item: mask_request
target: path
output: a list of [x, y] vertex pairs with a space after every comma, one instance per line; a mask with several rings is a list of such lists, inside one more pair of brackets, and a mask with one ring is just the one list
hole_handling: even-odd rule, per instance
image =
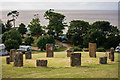
[[73, 48], [71, 46], [65, 43], [64, 43], [57, 41], [56, 42], [56, 43], [64, 46], [68, 48], [65, 50], [65, 52], [71, 48]]
[[[71, 48], [73, 48], [71, 46], [65, 43], [60, 42], [56, 40], [56, 43], [66, 47], [68, 48], [63, 52], [65, 52]], [[31, 46], [32, 50], [41, 50], [36, 47]]]
[[31, 49], [34, 50], [41, 50], [36, 47], [31, 46]]

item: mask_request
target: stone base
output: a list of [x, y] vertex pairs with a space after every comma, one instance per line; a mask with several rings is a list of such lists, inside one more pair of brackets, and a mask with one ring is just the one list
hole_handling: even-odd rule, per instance
[[109, 53], [109, 60], [111, 57], [110, 58], [111, 54]]
[[18, 67], [22, 67], [23, 65], [23, 54], [21, 53], [19, 53], [15, 55], [14, 66]]
[[81, 66], [81, 53], [71, 53], [71, 66]]
[[32, 53], [30, 52], [26, 52], [25, 54], [25, 58], [28, 59], [32, 59]]
[[36, 65], [39, 67], [47, 67], [47, 60], [36, 60]]
[[10, 57], [6, 57], [6, 64], [10, 64]]
[[67, 57], [70, 57], [72, 52], [74, 51], [70, 50], [67, 50]]
[[99, 63], [102, 64], [107, 64], [107, 57], [100, 57], [100, 59]]
[[114, 53], [111, 53], [110, 57], [111, 61], [114, 61]]

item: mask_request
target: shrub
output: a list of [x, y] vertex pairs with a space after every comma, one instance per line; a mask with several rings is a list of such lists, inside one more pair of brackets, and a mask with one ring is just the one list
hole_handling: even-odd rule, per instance
[[26, 37], [24, 42], [26, 46], [27, 45], [30, 45], [35, 42], [34, 41], [34, 40], [32, 36], [27, 36], [29, 37]]
[[41, 51], [45, 50], [46, 48], [46, 44], [49, 43], [55, 44], [55, 41], [53, 36], [47, 35], [43, 35], [45, 36], [40, 36], [37, 41], [37, 47], [41, 49]]
[[43, 36], [40, 36], [37, 41], [37, 47], [41, 49], [41, 51], [45, 50], [46, 48], [47, 40], [48, 39]]
[[71, 50], [78, 51], [82, 51], [82, 49], [78, 47], [73, 47], [69, 49]]
[[20, 34], [17, 30], [13, 29], [9, 31], [4, 33], [2, 36], [2, 40], [3, 44], [6, 40], [10, 39], [13, 40], [15, 40], [19, 43], [17, 44], [21, 44], [22, 43], [22, 39]]
[[96, 51], [101, 52], [105, 52], [105, 49], [103, 48], [97, 48]]
[[4, 41], [6, 42], [4, 43], [5, 45], [5, 49], [8, 51], [10, 51], [10, 49], [18, 49], [19, 47], [19, 45], [17, 41], [15, 40], [9, 39]]

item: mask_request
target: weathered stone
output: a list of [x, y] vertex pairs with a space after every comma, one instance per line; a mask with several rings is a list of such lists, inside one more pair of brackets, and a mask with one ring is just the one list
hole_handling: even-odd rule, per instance
[[32, 53], [30, 52], [26, 52], [25, 55], [26, 59], [32, 59]]
[[22, 67], [23, 65], [23, 54], [22, 53], [18, 53], [15, 55], [14, 66], [18, 67]]
[[98, 58], [100, 59], [99, 63], [102, 64], [107, 64], [107, 57], [102, 57]]
[[25, 54], [25, 51], [21, 52], [24, 54]]
[[92, 57], [96, 57], [96, 43], [89, 43], [89, 56]]
[[67, 50], [67, 57], [71, 57], [70, 56], [73, 51], [74, 50]]
[[10, 64], [10, 57], [6, 57], [6, 64]]
[[71, 53], [71, 66], [81, 66], [81, 53]]
[[111, 57], [110, 58], [111, 54], [109, 53], [109, 60]]
[[39, 67], [47, 67], [47, 60], [36, 60], [36, 65]]
[[46, 44], [46, 51], [47, 55], [45, 56], [49, 57], [53, 57], [54, 55], [53, 48], [53, 44]]
[[14, 59], [16, 54], [16, 50], [15, 49], [11, 49], [10, 52], [10, 62], [14, 62]]
[[110, 51], [110, 57], [111, 61], [114, 61], [114, 48], [111, 48]]

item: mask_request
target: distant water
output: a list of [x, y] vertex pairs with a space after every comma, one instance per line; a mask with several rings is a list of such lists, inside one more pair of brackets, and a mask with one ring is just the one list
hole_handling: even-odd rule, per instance
[[[73, 20], [82, 20], [87, 21], [91, 24], [96, 21], [104, 21], [102, 20], [107, 21], [109, 21], [112, 25], [117, 26], [118, 26], [118, 11], [110, 11], [94, 10], [56, 10], [56, 12], [58, 12], [66, 16], [65, 19], [65, 23], [66, 21], [69, 26], [69, 22]], [[34, 10], [29, 11], [25, 10], [26, 11], [20, 10], [19, 12], [20, 14], [16, 21], [16, 26], [17, 26], [21, 23], [25, 23], [23, 24], [28, 25], [34, 16], [34, 14], [39, 14], [40, 22], [41, 25], [48, 25], [48, 20], [45, 19], [44, 16], [45, 11], [43, 10], [34, 11]], [[0, 19], [4, 22], [5, 22], [12, 17], [7, 17], [7, 13], [10, 11], [2, 11], [2, 19]], [[67, 30], [67, 27], [64, 31], [64, 34]], [[0, 15], [1, 17], [1, 13]]]

